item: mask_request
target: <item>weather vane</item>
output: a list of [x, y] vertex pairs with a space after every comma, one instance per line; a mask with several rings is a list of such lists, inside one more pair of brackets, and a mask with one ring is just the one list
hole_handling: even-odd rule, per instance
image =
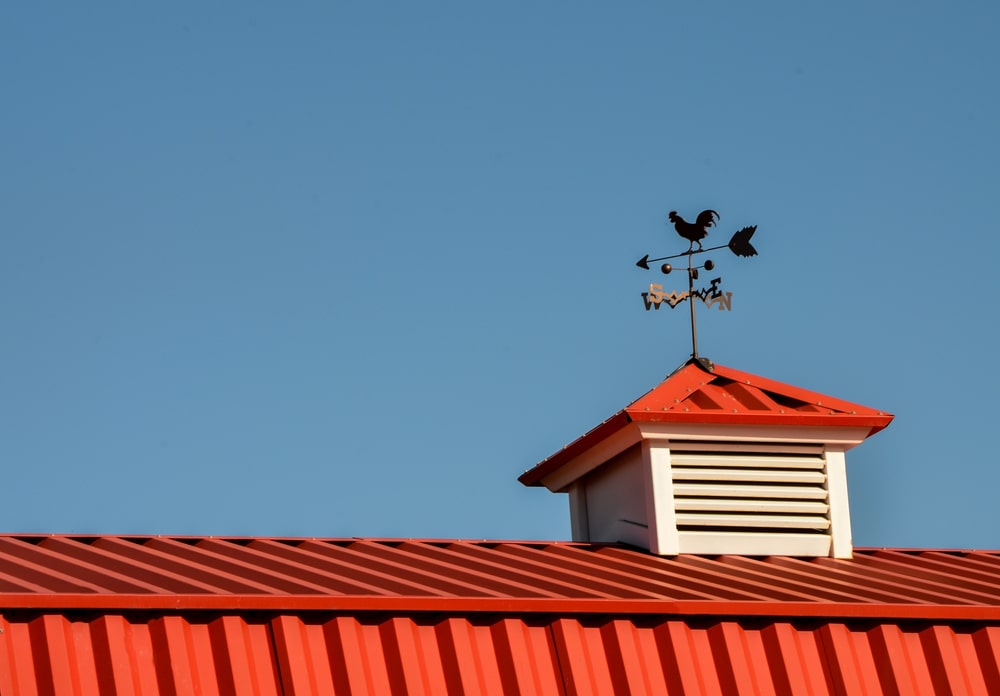
[[[658, 309], [664, 302], [672, 309], [685, 300], [689, 300], [691, 321], [692, 357], [698, 360], [695, 308], [695, 298], [699, 299], [709, 307], [716, 306], [721, 310], [731, 310], [732, 293], [722, 291], [719, 287], [722, 277], [711, 279], [708, 287], [695, 290], [694, 283], [699, 277], [699, 270], [712, 271], [716, 265], [709, 258], [701, 265], [695, 267], [693, 259], [695, 255], [728, 247], [735, 255], [742, 257], [756, 256], [757, 252], [750, 241], [757, 228], [756, 225], [745, 227], [735, 232], [728, 244], [707, 248], [703, 247], [702, 241], [708, 234], [708, 230], [721, 218], [715, 210], [703, 210], [692, 223], [688, 222], [674, 211], [669, 212], [668, 218], [680, 236], [690, 242], [688, 251], [651, 260], [647, 253], [635, 265], [649, 271], [649, 263], [663, 261], [686, 256], [688, 260], [687, 269], [689, 284], [688, 290], [664, 292], [662, 284], [651, 283], [647, 292], [642, 293], [645, 310]], [[661, 266], [662, 273], [669, 274], [674, 268], [669, 262]]]

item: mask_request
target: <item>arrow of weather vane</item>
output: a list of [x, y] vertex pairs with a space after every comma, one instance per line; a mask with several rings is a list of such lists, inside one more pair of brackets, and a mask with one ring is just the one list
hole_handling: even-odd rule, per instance
[[[690, 242], [688, 251], [652, 259], [646, 254], [635, 265], [649, 271], [651, 263], [687, 256], [688, 260], [687, 270], [689, 281], [689, 290], [664, 292], [661, 284], [650, 283], [648, 291], [641, 294], [647, 311], [651, 308], [658, 310], [664, 301], [671, 309], [687, 299], [690, 305], [693, 358], [698, 359], [694, 299], [698, 298], [710, 307], [716, 305], [722, 310], [731, 310], [732, 293], [719, 290], [722, 277], [712, 279], [708, 287], [696, 290], [693, 282], [699, 278], [699, 270], [713, 271], [715, 263], [708, 258], [701, 266], [695, 266], [692, 259], [695, 255], [728, 247], [738, 257], [750, 257], [758, 254], [750, 241], [757, 229], [756, 225], [744, 227], [733, 234], [728, 244], [705, 248], [701, 241], [707, 237], [709, 229], [721, 218], [715, 210], [703, 210], [691, 224], [674, 211], [669, 212], [668, 218], [679, 235]], [[662, 273], [669, 274], [673, 269], [672, 264], [666, 263], [661, 266]]]

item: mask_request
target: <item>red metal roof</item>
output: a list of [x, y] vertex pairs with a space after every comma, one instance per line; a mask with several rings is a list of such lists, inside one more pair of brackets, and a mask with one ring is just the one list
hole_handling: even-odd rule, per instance
[[867, 428], [869, 436], [886, 427], [894, 419], [891, 414], [716, 364], [709, 372], [699, 361], [690, 360], [654, 388], [595, 428], [522, 474], [519, 480], [526, 485], [537, 486], [548, 475], [572, 459], [631, 423], [697, 423], [729, 425], [814, 426]]
[[860, 549], [853, 559], [682, 555], [664, 558], [619, 545], [561, 542], [329, 539], [0, 535], [0, 609], [156, 609], [203, 610], [406, 611], [714, 614], [772, 616], [981, 619], [1000, 620], [1000, 552]]
[[539, 694], [1000, 693], [1000, 552], [862, 549], [851, 560], [691, 556], [659, 557], [621, 546], [555, 542], [0, 535], [0, 694], [136, 694], [535, 693]]
[[596, 695], [733, 694], [939, 694], [986, 695], [1000, 693], [1000, 628], [992, 625], [854, 624], [837, 621], [820, 624], [782, 620], [758, 624], [724, 619], [693, 622], [661, 616], [646, 621], [612, 615], [595, 621], [573, 616], [528, 617], [495, 615], [490, 617], [303, 615], [144, 616], [112, 614], [95, 617], [47, 614], [0, 620], [0, 693], [24, 696], [39, 694], [252, 694], [258, 696], [316, 694], [592, 694]]

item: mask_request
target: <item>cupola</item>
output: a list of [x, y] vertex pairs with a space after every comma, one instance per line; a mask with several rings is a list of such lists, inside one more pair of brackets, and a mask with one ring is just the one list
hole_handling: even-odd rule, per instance
[[660, 555], [718, 554], [852, 557], [852, 543], [844, 453], [888, 425], [893, 415], [698, 359], [688, 361], [648, 393], [520, 476], [521, 483], [569, 494], [573, 541], [626, 543]]

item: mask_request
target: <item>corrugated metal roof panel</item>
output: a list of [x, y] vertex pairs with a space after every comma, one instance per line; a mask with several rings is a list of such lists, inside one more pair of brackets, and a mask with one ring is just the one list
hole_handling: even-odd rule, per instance
[[0, 618], [0, 692], [29, 696], [36, 694], [350, 694], [362, 693], [451, 694], [989, 694], [1000, 693], [1000, 627], [970, 626], [834, 623], [815, 625], [793, 621], [753, 622], [726, 620], [693, 622], [667, 618], [602, 617], [591, 619], [558, 616], [535, 620], [519, 616], [476, 618], [460, 616], [371, 616], [327, 615], [309, 618], [284, 613], [270, 618], [102, 615], [96, 618], [72, 618], [59, 614]]
[[1000, 552], [857, 549], [853, 559], [681, 555], [663, 558], [623, 546], [564, 542], [499, 542], [342, 539], [268, 539], [10, 535], [0, 537], [0, 606], [20, 608], [226, 607], [258, 608], [369, 609], [503, 607], [518, 611], [602, 612], [614, 606], [652, 614], [663, 609], [663, 601], [682, 613], [704, 611], [702, 604], [729, 603], [719, 613], [763, 613], [765, 606], [794, 605], [813, 615], [843, 616], [882, 610], [886, 616], [919, 616], [924, 606], [930, 616], [1000, 615]]
[[162, 694], [258, 694], [262, 696], [281, 693], [269, 622], [249, 622], [238, 616], [226, 616], [210, 621], [191, 621], [184, 617], [126, 618], [119, 615], [104, 615], [86, 620], [55, 614], [0, 619], [0, 693], [27, 696], [35, 694]]

